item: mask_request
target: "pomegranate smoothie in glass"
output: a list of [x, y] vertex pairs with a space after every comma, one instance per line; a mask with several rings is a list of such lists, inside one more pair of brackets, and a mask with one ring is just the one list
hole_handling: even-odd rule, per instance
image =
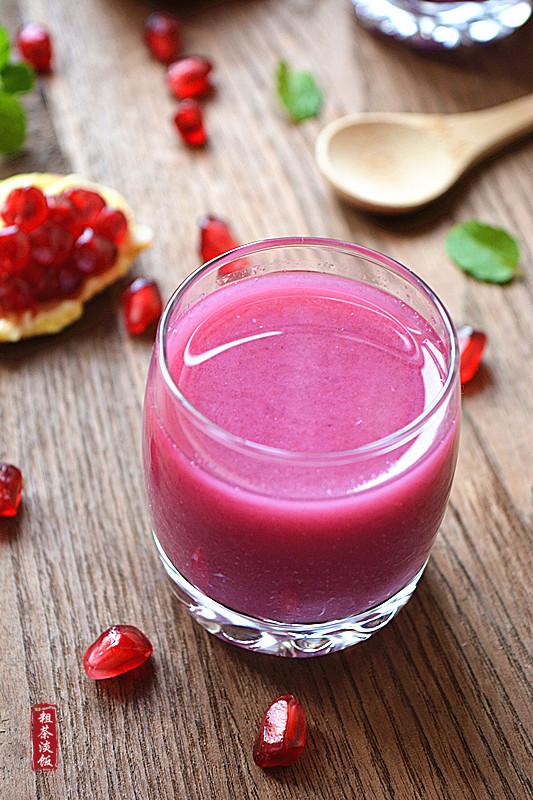
[[424, 568], [447, 504], [456, 460], [460, 407], [455, 334], [445, 309], [420, 279], [389, 258], [349, 243], [302, 238], [269, 241], [243, 247], [207, 264], [185, 281], [169, 303], [160, 324], [146, 389], [143, 444], [145, 480], [157, 547], [176, 594], [200, 623], [222, 638], [251, 649], [285, 655], [302, 656], [328, 652], [359, 642], [384, 625], [410, 597]]

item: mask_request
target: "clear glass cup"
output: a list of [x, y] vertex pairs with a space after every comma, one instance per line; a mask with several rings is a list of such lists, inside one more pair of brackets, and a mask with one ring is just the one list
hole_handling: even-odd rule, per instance
[[450, 50], [455, 48], [492, 42], [508, 36], [527, 21], [531, 14], [531, 0], [481, 0], [474, 2], [463, 0], [448, 2], [444, 0], [352, 0], [358, 20], [367, 28], [422, 49], [433, 50]]
[[[299, 237], [265, 241], [243, 246], [206, 264], [187, 278], [174, 294], [161, 317], [146, 387], [143, 433], [144, 474], [156, 546], [176, 596], [201, 625], [224, 640], [260, 652], [300, 657], [324, 654], [361, 642], [388, 622], [409, 599], [423, 571], [445, 510], [456, 463], [460, 410], [457, 343], [452, 323], [440, 301], [420, 278], [390, 258], [360, 246], [340, 241]], [[394, 401], [371, 399], [385, 387], [404, 396], [408, 423], [351, 448], [275, 446], [253, 438], [257, 425], [278, 435], [278, 426], [286, 425], [290, 442], [293, 426], [313, 437], [313, 412], [317, 410], [317, 428], [328, 442], [342, 442], [359, 424], [355, 408], [343, 409], [343, 402], [359, 403], [368, 425], [381, 425]], [[226, 427], [208, 418], [191, 400], [183, 376], [207, 361], [210, 368], [229, 348], [254, 345], [249, 357], [257, 376], [248, 377], [249, 368], [216, 386], [214, 408], [229, 415]], [[355, 370], [361, 385], [350, 400], [352, 346], [371, 355]], [[342, 325], [319, 311], [300, 325], [298, 312], [318, 300], [329, 313], [344, 313]], [[226, 334], [199, 349], [199, 332], [218, 324], [224, 318]], [[299, 357], [283, 358], [283, 342], [307, 335]], [[285, 394], [299, 402], [291, 423], [292, 406], [285, 406], [280, 418], [273, 398], [285, 401]], [[274, 307], [291, 319], [286, 329], [268, 319]], [[406, 389], [395, 371], [406, 369], [420, 382]], [[254, 322], [262, 329], [251, 336], [226, 332]], [[422, 385], [423, 406], [408, 407]], [[365, 397], [365, 371], [374, 388]], [[264, 390], [261, 402], [255, 396], [255, 380]], [[250, 308], [260, 308], [261, 320], [251, 316]], [[380, 371], [383, 357], [391, 374]], [[316, 381], [309, 396], [308, 380]]]

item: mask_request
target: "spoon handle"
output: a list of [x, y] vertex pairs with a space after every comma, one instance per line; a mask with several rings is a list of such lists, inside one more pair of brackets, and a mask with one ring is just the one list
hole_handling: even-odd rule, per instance
[[464, 155], [471, 159], [483, 157], [497, 150], [533, 130], [533, 95], [528, 95], [500, 105], [472, 112], [468, 112], [450, 116], [448, 126], [451, 132], [458, 136], [465, 148]]

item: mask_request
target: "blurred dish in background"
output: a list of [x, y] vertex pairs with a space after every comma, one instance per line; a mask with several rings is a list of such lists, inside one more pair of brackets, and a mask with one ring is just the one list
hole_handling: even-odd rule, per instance
[[442, 2], [438, 0], [352, 0], [358, 20], [367, 28], [405, 42], [414, 47], [430, 50], [448, 50], [460, 47], [492, 42], [507, 36], [526, 22], [531, 14], [531, 0], [482, 0], [476, 3], [465, 0], [458, 2]]

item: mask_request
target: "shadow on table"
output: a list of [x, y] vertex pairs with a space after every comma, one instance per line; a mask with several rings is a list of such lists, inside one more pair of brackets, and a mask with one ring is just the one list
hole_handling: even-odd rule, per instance
[[9, 545], [13, 543], [18, 536], [23, 525], [25, 513], [24, 503], [23, 499], [15, 516], [9, 517], [0, 516], [0, 549], [3, 544]]
[[157, 682], [157, 661], [151, 658], [142, 665], [131, 671], [115, 677], [91, 682], [88, 686], [92, 686], [99, 699], [103, 699], [107, 702], [114, 700], [118, 705], [136, 703], [150, 694], [152, 689]]
[[462, 395], [464, 399], [483, 393], [495, 385], [495, 381], [492, 370], [486, 364], [482, 362], [475, 376], [466, 384], [462, 388]]

